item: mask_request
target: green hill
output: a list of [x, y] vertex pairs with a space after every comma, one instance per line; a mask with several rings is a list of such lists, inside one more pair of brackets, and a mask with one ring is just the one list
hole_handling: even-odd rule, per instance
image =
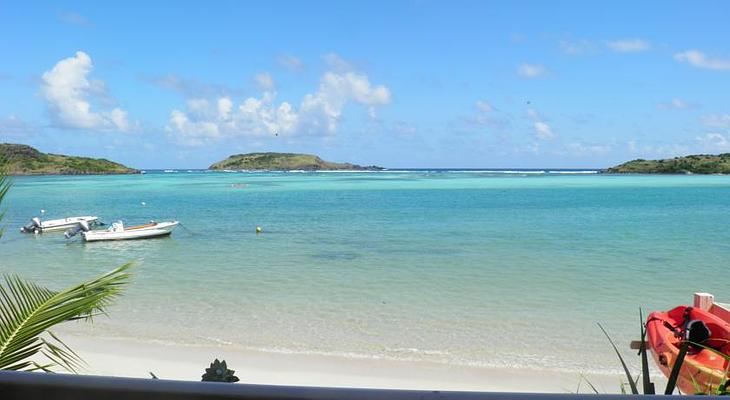
[[639, 159], [627, 162], [614, 167], [609, 168], [603, 171], [605, 173], [626, 173], [649, 174], [730, 174], [730, 153], [715, 155], [692, 155], [670, 159], [652, 160], [647, 160]]
[[139, 171], [105, 159], [99, 159], [43, 153], [30, 146], [19, 144], [12, 144], [2, 143], [0, 147], [0, 167], [5, 168], [10, 175], [76, 175], [99, 174], [128, 174], [139, 173]]
[[243, 154], [233, 155], [222, 161], [212, 164], [208, 169], [217, 170], [272, 170], [276, 171], [299, 170], [313, 171], [322, 170], [382, 170], [382, 167], [370, 166], [365, 167], [348, 163], [335, 163], [325, 161], [314, 155], [306, 154], [284, 153], [249, 153]]

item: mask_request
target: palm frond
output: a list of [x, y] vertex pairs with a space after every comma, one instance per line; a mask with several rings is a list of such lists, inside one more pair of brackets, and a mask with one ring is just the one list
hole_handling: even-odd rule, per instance
[[[0, 369], [26, 370], [31, 369], [49, 370], [57, 365], [73, 373], [82, 364], [81, 359], [67, 346], [48, 330], [54, 326], [63, 322], [80, 319], [89, 319], [94, 315], [105, 312], [106, 307], [121, 293], [122, 287], [130, 281], [132, 263], [117, 268], [97, 278], [58, 292], [53, 291], [13, 275], [4, 276], [4, 285], [0, 283]], [[50, 360], [50, 364], [44, 365], [29, 360], [40, 353]], [[48, 338], [41, 335], [47, 334]]]
[[[2, 164], [3, 160], [0, 158], [0, 205], [11, 186], [11, 182], [6, 173]], [[0, 221], [2, 220], [5, 214], [5, 210], [0, 208]], [[4, 227], [0, 225], [0, 237], [2, 237], [4, 231]]]

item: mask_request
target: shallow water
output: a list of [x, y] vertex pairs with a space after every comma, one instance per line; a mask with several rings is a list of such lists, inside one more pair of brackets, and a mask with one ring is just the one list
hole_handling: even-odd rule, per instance
[[[422, 360], [472, 365], [529, 367], [589, 372], [616, 371], [619, 364], [595, 322], [602, 322], [622, 348], [638, 336], [638, 309], [666, 309], [689, 301], [696, 290], [714, 293], [719, 300], [730, 299], [726, 274], [730, 250], [730, 176], [623, 176], [487, 171], [400, 171], [353, 173], [151, 173], [133, 176], [17, 177], [7, 202], [6, 233], [0, 241], [0, 268], [58, 288], [98, 274], [128, 261], [138, 261], [134, 282], [107, 318], [98, 319], [92, 327], [77, 323], [71, 329], [77, 333], [191, 344], [220, 344], [273, 351]], [[176, 218], [184, 223], [167, 239], [85, 244], [78, 240], [66, 241], [61, 234], [23, 235], [16, 231], [43, 208], [49, 218], [93, 214], [109, 223], [121, 217], [127, 224]], [[263, 234], [255, 235], [255, 226], [263, 227]]]

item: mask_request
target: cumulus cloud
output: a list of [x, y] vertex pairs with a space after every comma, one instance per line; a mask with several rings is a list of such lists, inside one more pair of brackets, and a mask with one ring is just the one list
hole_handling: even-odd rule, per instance
[[304, 69], [304, 63], [298, 58], [294, 56], [290, 55], [280, 55], [277, 57], [277, 61], [279, 64], [281, 66], [292, 71], [298, 72]]
[[687, 51], [674, 54], [674, 59], [680, 62], [685, 62], [695, 67], [699, 68], [715, 70], [730, 70], [730, 59], [712, 58], [697, 50], [687, 50]]
[[541, 65], [537, 64], [532, 64], [524, 63], [518, 66], [517, 73], [519, 76], [530, 79], [540, 77], [545, 75], [547, 71], [545, 67]]
[[277, 93], [273, 90], [263, 90], [261, 97], [248, 97], [237, 104], [229, 97], [220, 97], [212, 102], [204, 98], [196, 98], [188, 100], [187, 111], [173, 110], [166, 130], [182, 144], [197, 145], [213, 140], [224, 138], [243, 136], [252, 137], [310, 135], [336, 135], [346, 104], [353, 103], [365, 107], [371, 117], [375, 117], [377, 107], [391, 103], [391, 92], [385, 85], [371, 85], [368, 76], [354, 71], [338, 72], [328, 71], [321, 77], [318, 89], [314, 93], [306, 94], [300, 102], [297, 108], [287, 101], [277, 102]]
[[132, 125], [127, 118], [127, 112], [119, 108], [113, 108], [109, 110], [93, 110], [92, 101], [107, 103], [111, 102], [107, 96], [104, 82], [99, 80], [90, 80], [88, 76], [93, 68], [92, 60], [86, 53], [79, 51], [74, 56], [59, 61], [53, 68], [42, 75], [42, 92], [54, 117], [60, 128], [114, 131], [127, 131], [131, 129]]
[[645, 40], [637, 38], [630, 39], [624, 39], [606, 42], [606, 45], [612, 50], [616, 52], [628, 53], [629, 52], [641, 52], [649, 50], [651, 46], [649, 42]]

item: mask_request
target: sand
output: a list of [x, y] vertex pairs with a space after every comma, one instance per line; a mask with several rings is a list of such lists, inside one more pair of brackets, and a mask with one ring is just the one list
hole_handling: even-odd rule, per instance
[[[334, 356], [325, 356], [305, 354], [286, 354], [246, 350], [225, 346], [188, 346], [114, 339], [96, 338], [76, 336], [64, 336], [64, 340], [89, 364], [83, 374], [150, 378], [150, 371], [162, 379], [189, 380], [198, 381], [205, 369], [214, 358], [225, 359], [229, 368], [235, 370], [242, 383], [285, 385], [377, 388], [479, 391], [576, 393], [581, 378], [578, 372], [567, 372], [458, 366], [434, 363], [375, 359], [356, 359]], [[601, 393], [620, 393], [621, 374], [611, 375], [586, 375]], [[591, 392], [587, 384], [580, 383], [580, 392]]]

